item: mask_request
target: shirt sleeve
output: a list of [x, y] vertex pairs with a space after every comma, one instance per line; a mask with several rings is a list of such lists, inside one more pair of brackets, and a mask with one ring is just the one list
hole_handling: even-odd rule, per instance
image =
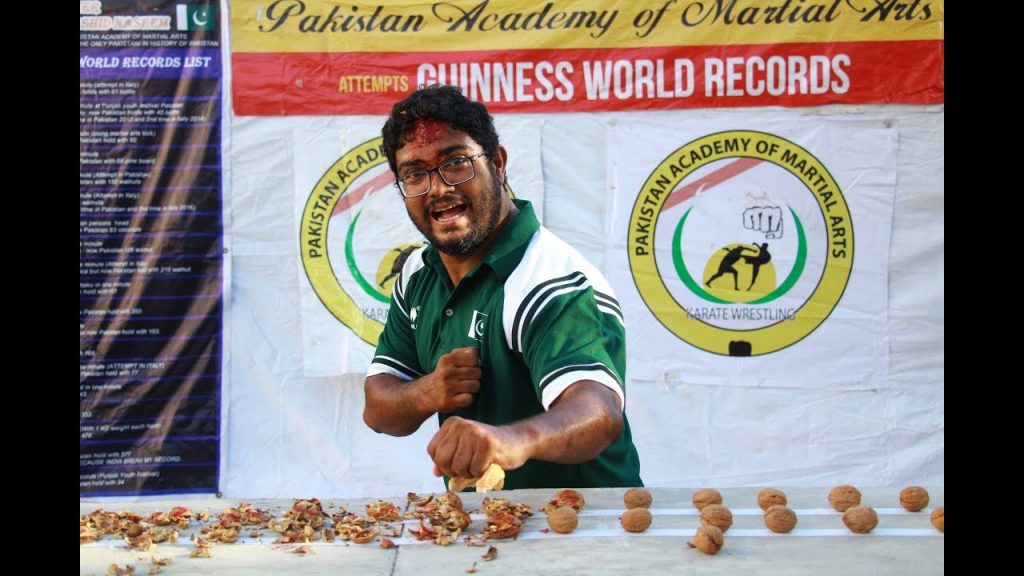
[[405, 278], [401, 277], [395, 283], [392, 292], [388, 316], [384, 329], [379, 338], [375, 354], [367, 371], [367, 377], [379, 374], [390, 374], [407, 381], [418, 378], [424, 374], [418, 360], [411, 318], [401, 288], [404, 284]]
[[617, 302], [612, 295], [600, 293], [588, 286], [583, 289], [567, 291], [549, 299], [526, 320], [527, 324], [524, 332], [523, 353], [529, 367], [534, 385], [544, 408], [548, 409], [557, 397], [572, 384], [581, 380], [594, 380], [617, 392], [624, 410], [625, 405], [624, 380], [626, 361], [626, 345], [623, 319]]

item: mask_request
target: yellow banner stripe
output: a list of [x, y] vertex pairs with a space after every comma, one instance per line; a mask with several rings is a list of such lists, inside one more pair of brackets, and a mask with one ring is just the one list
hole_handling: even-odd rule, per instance
[[940, 0], [640, 0], [627, 3], [616, 0], [468, 0], [433, 2], [340, 2], [336, 0], [238, 0], [232, 3], [231, 20], [232, 51], [239, 52], [378, 52], [637, 47], [865, 41], [943, 40], [944, 1]]

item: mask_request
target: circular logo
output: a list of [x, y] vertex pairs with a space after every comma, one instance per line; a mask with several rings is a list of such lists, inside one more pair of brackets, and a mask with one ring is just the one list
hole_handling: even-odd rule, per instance
[[720, 355], [753, 356], [768, 354], [792, 345], [810, 334], [828, 318], [844, 293], [852, 268], [854, 246], [853, 223], [841, 190], [825, 166], [805, 148], [777, 135], [753, 131], [727, 131], [698, 138], [673, 151], [646, 180], [631, 211], [627, 244], [632, 277], [646, 306], [667, 329], [684, 341], [706, 351]]
[[[314, 291], [330, 313], [368, 344], [375, 345], [386, 320], [392, 286], [409, 254], [422, 245], [411, 240], [419, 235], [409, 222], [401, 203], [379, 191], [393, 190], [393, 178], [381, 147], [382, 138], [376, 137], [349, 150], [330, 166], [313, 188], [303, 210], [300, 232], [303, 267]], [[395, 244], [395, 240], [409, 240]]]

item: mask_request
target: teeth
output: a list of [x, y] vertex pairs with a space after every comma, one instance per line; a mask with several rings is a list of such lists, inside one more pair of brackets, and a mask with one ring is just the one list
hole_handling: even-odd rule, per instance
[[442, 213], [436, 213], [435, 219], [441, 222], [447, 222], [458, 218], [460, 214], [453, 214], [446, 216], [442, 215]]
[[[443, 205], [432, 210], [431, 215], [434, 219], [440, 222], [447, 222], [456, 219], [461, 216], [464, 210], [459, 210], [460, 208], [464, 208], [466, 204], [460, 203], [454, 203], [456, 204]], [[445, 213], [451, 211], [458, 211], [450, 214]]]

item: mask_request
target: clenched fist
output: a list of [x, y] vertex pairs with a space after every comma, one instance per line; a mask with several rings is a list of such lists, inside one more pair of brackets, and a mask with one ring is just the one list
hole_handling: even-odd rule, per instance
[[450, 476], [480, 477], [491, 463], [496, 464], [503, 469], [510, 470], [522, 466], [528, 458], [521, 437], [511, 427], [497, 427], [454, 416], [447, 418], [428, 445], [427, 450], [435, 464], [435, 474], [440, 473]]
[[423, 387], [424, 396], [432, 412], [446, 413], [471, 405], [480, 388], [482, 373], [478, 350], [474, 347], [456, 348], [440, 358], [434, 371], [424, 378]]

